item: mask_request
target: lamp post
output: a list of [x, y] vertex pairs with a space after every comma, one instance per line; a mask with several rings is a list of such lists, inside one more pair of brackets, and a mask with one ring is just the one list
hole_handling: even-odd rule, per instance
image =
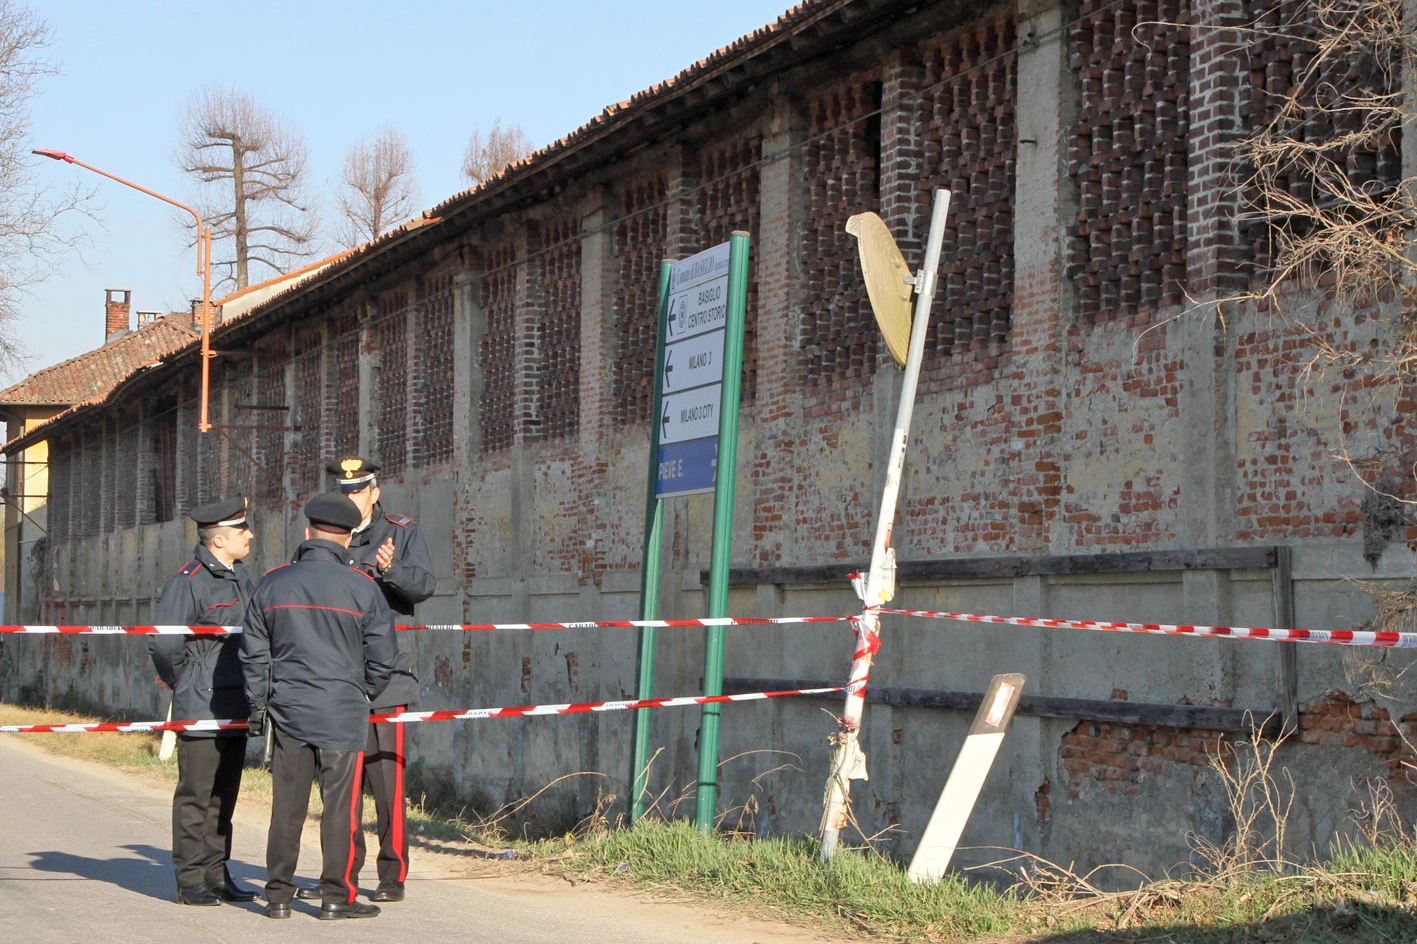
[[147, 188], [79, 160], [63, 151], [48, 149], [34, 149], [31, 153], [79, 166], [149, 195], [189, 213], [194, 217], [197, 228], [197, 270], [203, 282], [201, 318], [201, 379], [199, 431], [203, 433], [210, 431], [209, 414], [209, 377], [210, 363], [214, 355], [210, 347], [211, 313], [210, 290], [211, 260], [211, 229], [205, 226], [199, 213], [191, 207]]

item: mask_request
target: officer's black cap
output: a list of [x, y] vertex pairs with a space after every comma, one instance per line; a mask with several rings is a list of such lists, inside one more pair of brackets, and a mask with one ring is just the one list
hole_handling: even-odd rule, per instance
[[363, 519], [363, 515], [357, 506], [345, 495], [339, 492], [328, 492], [315, 496], [307, 504], [303, 512], [311, 525], [327, 530], [350, 532], [359, 527]]
[[353, 492], [360, 491], [373, 480], [380, 467], [378, 463], [356, 456], [349, 456], [327, 463], [327, 471], [335, 476], [340, 492]]
[[243, 528], [247, 527], [246, 515], [248, 503], [244, 496], [236, 496], [194, 508], [189, 513], [189, 517], [201, 528], [224, 527]]

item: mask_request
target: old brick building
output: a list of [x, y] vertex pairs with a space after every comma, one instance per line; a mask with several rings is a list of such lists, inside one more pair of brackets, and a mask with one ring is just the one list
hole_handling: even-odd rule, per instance
[[[50, 621], [144, 622], [154, 593], [193, 543], [181, 513], [219, 494], [242, 489], [256, 500], [258, 567], [282, 562], [297, 542], [300, 503], [325, 485], [320, 468], [330, 455], [354, 449], [380, 459], [387, 505], [420, 519], [439, 567], [440, 593], [419, 610], [425, 622], [632, 618], [637, 612], [659, 264], [749, 230], [753, 239], [730, 611], [744, 616], [849, 613], [858, 605], [843, 575], [866, 560], [899, 379], [867, 309], [846, 216], [876, 209], [915, 263], [935, 186], [955, 194], [895, 537], [905, 606], [1013, 615], [1256, 626], [1355, 627], [1374, 610], [1352, 579], [1406, 580], [1413, 566], [1405, 523], [1381, 516], [1333, 444], [1410, 447], [1397, 397], [1304, 372], [1303, 335], [1269, 313], [1235, 305], [1220, 319], [1206, 303], [1245, 287], [1266, 264], [1264, 239], [1238, 224], [1229, 146], [1300, 51], [1275, 42], [1253, 55], [1224, 30], [1246, 12], [1230, 0], [975, 3], [809, 0], [767, 27], [604, 113], [481, 188], [459, 195], [216, 330], [212, 434], [197, 434], [197, 350], [128, 379], [104, 404], [69, 413], [10, 442], [9, 452], [42, 435], [51, 442]], [[911, 851], [970, 721], [969, 700], [997, 671], [1025, 672], [1027, 698], [964, 842], [1026, 849], [1066, 863], [1128, 862], [1151, 871], [1185, 862], [1187, 833], [1221, 839], [1227, 805], [1205, 759], [1217, 742], [1278, 708], [1300, 727], [1284, 754], [1301, 788], [1293, 839], [1321, 843], [1339, 827], [1362, 777], [1402, 778], [1395, 720], [1362, 687], [1363, 655], [1321, 647], [888, 620], [862, 734], [872, 778], [854, 791], [863, 830]], [[635, 636], [608, 631], [413, 634], [428, 708], [623, 698], [634, 690]], [[420, 725], [412, 733], [426, 773], [449, 777], [466, 796], [501, 803], [572, 771], [603, 771], [568, 787], [568, 805], [583, 811], [600, 790], [625, 795], [631, 720], [613, 715]], [[819, 817], [832, 703], [802, 701], [725, 708], [720, 795], [726, 807], [754, 800], [760, 830], [811, 833]], [[145, 654], [129, 640], [7, 640], [0, 668], [3, 693], [77, 690], [116, 707], [157, 711]], [[730, 684], [842, 679], [853, 647], [847, 628], [730, 631]], [[660, 615], [701, 614], [712, 518], [710, 496], [669, 502]], [[661, 711], [654, 716], [655, 786], [672, 798], [694, 774], [697, 713]], [[656, 693], [693, 693], [703, 664], [700, 635], [661, 633]], [[1333, 343], [1360, 346], [1384, 336], [1381, 318], [1314, 318]], [[1401, 177], [1401, 153], [1374, 154], [1376, 174]], [[169, 493], [155, 447], [176, 442]]]

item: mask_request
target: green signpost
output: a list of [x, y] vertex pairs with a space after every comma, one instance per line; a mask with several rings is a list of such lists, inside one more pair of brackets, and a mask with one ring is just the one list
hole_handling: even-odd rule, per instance
[[[731, 547], [742, 357], [750, 244], [748, 233], [734, 232], [729, 241], [681, 261], [662, 265], [653, 427], [642, 576], [641, 619], [655, 619], [661, 545], [660, 500], [670, 496], [715, 492], [708, 617], [726, 616]], [[696, 823], [701, 831], [712, 831], [716, 798], [720, 705], [702, 706]], [[633, 752], [631, 821], [645, 813], [649, 748], [648, 709], [637, 710]], [[705, 633], [704, 695], [721, 695], [723, 672], [723, 627], [709, 627]], [[653, 627], [641, 629], [636, 697], [651, 698], [655, 638]]]

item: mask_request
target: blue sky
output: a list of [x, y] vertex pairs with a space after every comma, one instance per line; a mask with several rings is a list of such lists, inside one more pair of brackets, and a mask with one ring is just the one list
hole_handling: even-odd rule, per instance
[[[189, 201], [196, 191], [176, 167], [177, 124], [186, 102], [197, 89], [213, 83], [243, 90], [303, 135], [310, 155], [311, 191], [320, 195], [325, 221], [333, 223], [335, 185], [345, 151], [389, 124], [404, 132], [418, 164], [419, 208], [431, 207], [466, 187], [458, 169], [471, 129], [489, 129], [494, 119], [520, 124], [539, 148], [575, 129], [606, 107], [674, 74], [748, 32], [770, 23], [791, 6], [791, 0], [717, 0], [709, 4], [642, 0], [508, 3], [346, 0], [341, 3], [253, 0], [238, 4], [67, 0], [32, 4], [54, 30], [54, 44], [45, 52], [63, 74], [42, 79], [32, 104], [32, 147], [56, 149], [178, 200]], [[91, 243], [24, 300], [20, 336], [34, 356], [26, 370], [39, 369], [102, 344], [104, 289], [130, 289], [134, 311], [176, 311], [201, 294], [193, 249], [186, 246], [178, 210], [72, 165], [35, 158], [38, 181], [61, 188], [80, 179], [97, 190], [100, 220], [87, 225]]]

